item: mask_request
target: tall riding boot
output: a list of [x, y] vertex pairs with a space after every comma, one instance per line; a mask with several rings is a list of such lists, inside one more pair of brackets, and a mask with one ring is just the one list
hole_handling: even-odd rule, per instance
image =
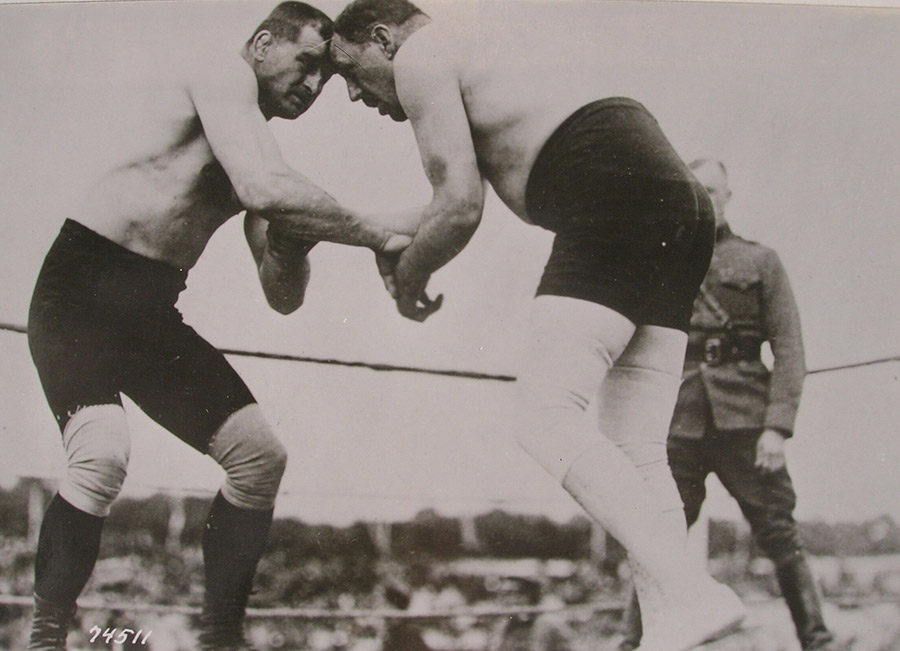
[[39, 597], [35, 593], [34, 598], [35, 605], [33, 614], [31, 635], [27, 649], [45, 651], [64, 651], [66, 647], [66, 640], [70, 623], [74, 617], [75, 607], [67, 607], [54, 604]]
[[789, 561], [777, 567], [776, 572], [778, 581], [794, 622], [799, 640], [804, 651], [816, 649], [828, 649], [834, 638], [832, 634], [826, 627], [821, 610], [821, 599], [818, 587], [806, 557], [802, 554], [798, 554]]

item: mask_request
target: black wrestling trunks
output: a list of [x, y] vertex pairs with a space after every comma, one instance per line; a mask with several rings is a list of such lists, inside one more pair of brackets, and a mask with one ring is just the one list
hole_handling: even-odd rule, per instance
[[582, 107], [563, 122], [543, 146], [530, 172], [526, 193], [527, 213], [532, 222], [556, 233], [551, 255], [536, 293], [584, 299], [611, 308], [638, 325], [655, 325], [687, 331], [696, 294], [709, 266], [715, 238], [715, 216], [708, 195], [671, 146], [651, 114], [639, 103], [626, 98], [607, 98]]
[[122, 404], [120, 392], [126, 395], [154, 420], [193, 447], [205, 453], [211, 438], [228, 416], [256, 400], [222, 354], [184, 323], [175, 303], [186, 282], [188, 272], [132, 252], [76, 222], [67, 220], [47, 255], [37, 281], [30, 308], [28, 330], [29, 344], [46, 396], [61, 430], [78, 409], [89, 405]]

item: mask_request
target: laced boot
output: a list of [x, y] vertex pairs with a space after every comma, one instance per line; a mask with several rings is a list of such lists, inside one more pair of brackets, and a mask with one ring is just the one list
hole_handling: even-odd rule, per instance
[[199, 648], [205, 651], [252, 651], [253, 647], [246, 641], [243, 632], [244, 608], [237, 605], [232, 608], [215, 608], [208, 605], [202, 611], [200, 623], [200, 633], [198, 641]]
[[54, 604], [34, 594], [34, 608], [31, 634], [27, 649], [42, 651], [65, 651], [68, 629], [76, 610], [75, 606], [67, 607]]

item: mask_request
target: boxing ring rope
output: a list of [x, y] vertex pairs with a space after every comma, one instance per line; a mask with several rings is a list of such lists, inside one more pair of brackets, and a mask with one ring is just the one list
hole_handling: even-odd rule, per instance
[[[357, 368], [364, 368], [377, 371], [416, 373], [459, 378], [505, 382], [515, 382], [516, 376], [450, 369], [431, 369], [422, 367], [344, 360], [333, 358], [325, 358], [258, 351], [251, 351], [239, 349], [219, 348], [220, 352], [226, 355], [272, 360], [329, 365]], [[808, 375], [832, 372], [900, 361], [900, 354], [867, 360], [823, 367], [807, 370]], [[0, 330], [26, 334], [27, 327], [15, 324], [0, 322]]]
[[[268, 619], [333, 620], [358, 620], [371, 619], [394, 620], [438, 620], [462, 617], [483, 618], [507, 617], [525, 614], [621, 612], [625, 607], [624, 603], [612, 600], [601, 600], [583, 604], [562, 605], [557, 607], [535, 607], [493, 608], [477, 607], [425, 612], [415, 612], [387, 609], [358, 609], [332, 610], [309, 608], [247, 608], [247, 618]], [[515, 376], [451, 369], [432, 369], [421, 367], [357, 361], [225, 348], [218, 348], [224, 354], [230, 356], [369, 369], [384, 372], [402, 372], [509, 383], [516, 380]], [[190, 606], [115, 602], [111, 603], [91, 600], [79, 600], [79, 608], [86, 610], [102, 610], [164, 614], [199, 615], [200, 607]], [[900, 361], [900, 355], [890, 355], [861, 361], [809, 369], [807, 375], [821, 374]], [[208, 497], [213, 491], [194, 489], [140, 486], [175, 497], [195, 496]], [[27, 608], [33, 607], [33, 598], [19, 595], [0, 594], [0, 605]], [[527, 498], [517, 499], [504, 498], [493, 499], [454, 497], [455, 501], [480, 501], [496, 505], [535, 500]], [[366, 495], [347, 493], [339, 496], [392, 500], [413, 499], [403, 495]], [[27, 335], [27, 327], [17, 324], [0, 322], [0, 330]], [[326, 494], [306, 491], [279, 491], [279, 496], [321, 496]], [[34, 477], [45, 481], [49, 478]]]

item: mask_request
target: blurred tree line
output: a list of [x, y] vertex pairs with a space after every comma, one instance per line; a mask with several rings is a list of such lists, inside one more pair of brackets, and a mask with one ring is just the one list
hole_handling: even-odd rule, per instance
[[[381, 523], [358, 523], [344, 527], [306, 524], [295, 519], [278, 519], [273, 523], [268, 550], [259, 569], [256, 601], [271, 604], [301, 604], [333, 607], [342, 593], [369, 594], [378, 583], [378, 563], [388, 559], [421, 574], [421, 582], [426, 583], [429, 566], [461, 558], [540, 559], [566, 559], [572, 561], [597, 561], [591, 522], [584, 516], [560, 524], [544, 517], [517, 515], [495, 510], [465, 521], [426, 510], [407, 522]], [[95, 588], [139, 597], [152, 595], [164, 604], [191, 601], [202, 571], [200, 544], [210, 499], [157, 495], [144, 499], [117, 499], [105, 528]], [[52, 494], [50, 487], [37, 480], [25, 480], [10, 489], [0, 489], [0, 542], [18, 551], [10, 556], [8, 591], [29, 582], [34, 545], [43, 507]], [[900, 527], [888, 516], [859, 523], [806, 522], [800, 526], [808, 549], [813, 555], [846, 557], [900, 553]], [[727, 521], [711, 521], [709, 532], [709, 557], [729, 556], [750, 548], [746, 528]], [[598, 565], [600, 572], [614, 575], [625, 554], [610, 538]], [[140, 582], [130, 579], [135, 573], [144, 577]]]

